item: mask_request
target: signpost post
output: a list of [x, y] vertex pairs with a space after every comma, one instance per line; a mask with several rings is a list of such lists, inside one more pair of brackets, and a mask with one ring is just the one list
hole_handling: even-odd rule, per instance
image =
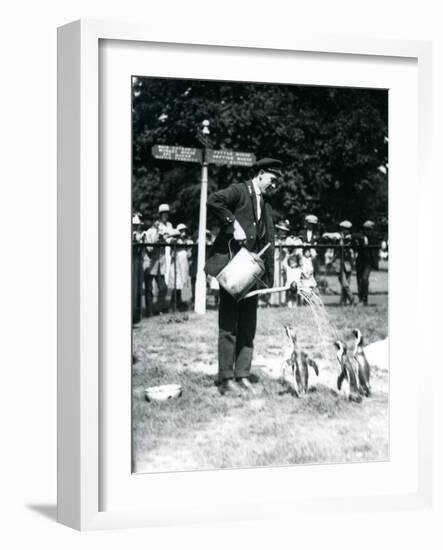
[[203, 315], [206, 311], [206, 276], [204, 271], [206, 247], [206, 225], [207, 215], [206, 211], [208, 182], [208, 164], [235, 166], [253, 166], [256, 157], [251, 153], [245, 153], [229, 150], [214, 150], [212, 142], [209, 136], [209, 121], [203, 121], [203, 129], [197, 132], [197, 139], [204, 145], [204, 150], [200, 149], [179, 146], [157, 145], [152, 146], [152, 154], [156, 159], [173, 161], [190, 162], [200, 163], [202, 168], [201, 173], [201, 187], [199, 217], [197, 268], [196, 278], [195, 301], [194, 311]]
[[194, 311], [199, 314], [204, 314], [206, 311], [206, 275], [204, 271], [204, 267], [206, 259], [206, 237], [207, 215], [207, 211], [206, 207], [207, 203], [208, 171], [208, 165], [205, 158], [202, 164], [200, 201], [199, 218], [198, 247], [196, 281]]

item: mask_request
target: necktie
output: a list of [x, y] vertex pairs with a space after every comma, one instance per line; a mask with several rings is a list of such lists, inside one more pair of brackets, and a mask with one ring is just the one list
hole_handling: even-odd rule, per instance
[[264, 211], [264, 201], [262, 195], [260, 194], [257, 198], [258, 203], [259, 207], [259, 212], [260, 212], [258, 225], [259, 229], [259, 234], [260, 238], [263, 238], [265, 233], [265, 225], [264, 218], [265, 220]]
[[256, 208], [257, 220], [259, 221], [261, 217], [261, 193], [260, 195], [256, 193], [255, 194], [255, 204]]

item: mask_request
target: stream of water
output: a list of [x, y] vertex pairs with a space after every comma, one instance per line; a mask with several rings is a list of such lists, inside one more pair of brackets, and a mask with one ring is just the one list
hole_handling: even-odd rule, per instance
[[335, 353], [333, 344], [339, 337], [335, 326], [331, 320], [328, 314], [321, 298], [318, 293], [311, 289], [298, 288], [298, 293], [304, 303], [308, 306], [317, 331], [320, 342], [320, 346], [322, 351], [322, 359], [331, 364], [335, 359]]

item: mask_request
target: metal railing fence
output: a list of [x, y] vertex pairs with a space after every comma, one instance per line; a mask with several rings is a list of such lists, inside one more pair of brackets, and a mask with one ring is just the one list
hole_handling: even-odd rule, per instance
[[[176, 312], [182, 305], [182, 298], [178, 292], [183, 290], [184, 279], [186, 279], [187, 291], [187, 308], [191, 309], [195, 293], [195, 279], [197, 271], [197, 243], [187, 244], [174, 242], [166, 243], [143, 243], [133, 241], [132, 246], [132, 280], [133, 322], [138, 322], [147, 310], [145, 284], [147, 271], [164, 277], [167, 288], [168, 311]], [[285, 286], [285, 267], [288, 257], [294, 254], [303, 254], [305, 250], [314, 251], [315, 256], [313, 260], [316, 280], [320, 295], [328, 297], [327, 303], [331, 303], [331, 297], [335, 296], [338, 301], [340, 294], [340, 280], [345, 262], [350, 261], [352, 269], [352, 292], [356, 295], [355, 280], [357, 255], [362, 252], [375, 254], [378, 265], [376, 270], [372, 265], [372, 272], [377, 272], [379, 276], [371, 276], [374, 280], [369, 292], [371, 296], [382, 296], [388, 294], [387, 260], [379, 259], [380, 244], [363, 245], [331, 243], [290, 245], [286, 244], [276, 244], [274, 254], [274, 286]], [[286, 306], [286, 298], [283, 293], [277, 293], [270, 303], [266, 297], [262, 301], [266, 305]], [[210, 289], [210, 280], [208, 284], [206, 301], [209, 308], [217, 304], [216, 291]], [[181, 251], [186, 251], [187, 255], [188, 272], [184, 274], [179, 272], [186, 264], [185, 260], [178, 267], [177, 254]], [[159, 293], [155, 285], [153, 291], [154, 302]], [[206, 245], [207, 256], [212, 245]], [[191, 284], [191, 292], [188, 291]]]

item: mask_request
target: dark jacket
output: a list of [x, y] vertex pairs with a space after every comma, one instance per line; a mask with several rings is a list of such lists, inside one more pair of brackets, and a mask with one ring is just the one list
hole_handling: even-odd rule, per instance
[[[228, 244], [233, 235], [233, 223], [235, 219], [240, 223], [247, 236], [246, 247], [249, 251], [257, 252], [269, 242], [270, 246], [263, 257], [265, 268], [265, 273], [263, 280], [267, 286], [272, 286], [274, 275], [274, 225], [272, 215], [272, 207], [263, 194], [264, 203], [260, 222], [257, 218], [256, 206], [252, 181], [242, 183], [235, 183], [210, 195], [207, 202], [208, 209], [217, 219], [220, 224], [221, 228], [208, 256], [205, 268], [206, 272], [215, 277], [229, 261], [229, 248]], [[231, 248], [233, 255], [238, 251], [238, 245], [232, 239]]]
[[314, 231], [312, 232], [310, 241], [308, 241], [307, 229], [302, 229], [298, 234], [298, 235], [302, 240], [304, 244], [308, 244], [312, 243], [313, 244], [317, 244], [320, 240], [320, 236], [318, 232]]
[[356, 246], [357, 257], [356, 262], [357, 268], [369, 267], [369, 268], [374, 270], [378, 270], [378, 259], [379, 247], [373, 247], [377, 244], [372, 236], [365, 235], [364, 232], [360, 234], [354, 235], [354, 243]]

